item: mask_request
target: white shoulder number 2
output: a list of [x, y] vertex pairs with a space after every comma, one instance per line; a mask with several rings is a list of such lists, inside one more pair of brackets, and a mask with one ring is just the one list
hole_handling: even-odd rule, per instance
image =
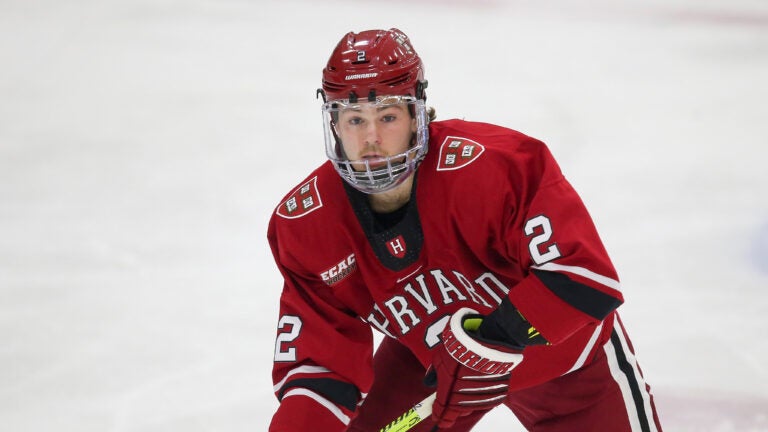
[[297, 339], [301, 331], [302, 325], [302, 320], [297, 316], [285, 315], [280, 318], [278, 325], [278, 335], [276, 341], [274, 360], [276, 362], [287, 362], [296, 361], [296, 348], [293, 346], [289, 346], [284, 349], [283, 344], [292, 342]]
[[529, 237], [539, 231], [541, 232], [532, 238], [529, 244], [529, 249], [531, 257], [536, 264], [540, 265], [553, 260], [561, 256], [561, 254], [556, 244], [552, 244], [547, 247], [543, 253], [539, 247], [549, 241], [553, 233], [550, 221], [545, 215], [539, 215], [527, 221], [524, 228], [526, 236]]

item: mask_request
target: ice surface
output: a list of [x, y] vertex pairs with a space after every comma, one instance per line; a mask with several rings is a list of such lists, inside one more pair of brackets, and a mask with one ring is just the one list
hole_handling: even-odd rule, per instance
[[[407, 32], [427, 65], [429, 101], [442, 119], [456, 117], [502, 124], [545, 140], [588, 205], [620, 273], [626, 300], [622, 311], [667, 431], [768, 431], [768, 98], [768, 4], [764, 1], [470, 1], [150, 0], [5, 0], [0, 3], [0, 426], [3, 431], [265, 431], [275, 405], [270, 374], [280, 281], [265, 240], [266, 222], [277, 201], [324, 158], [319, 103], [314, 96], [325, 60], [343, 32], [393, 26]], [[476, 430], [522, 431], [510, 412], [496, 410]]]

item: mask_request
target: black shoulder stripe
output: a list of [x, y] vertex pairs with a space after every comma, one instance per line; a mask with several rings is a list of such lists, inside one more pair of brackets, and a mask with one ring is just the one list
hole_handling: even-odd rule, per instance
[[572, 280], [566, 275], [559, 273], [532, 269], [536, 277], [540, 279], [544, 285], [558, 297], [573, 307], [598, 320], [602, 320], [618, 307], [622, 302], [621, 300], [588, 286]]
[[355, 411], [359, 398], [359, 391], [353, 384], [329, 378], [300, 378], [288, 382], [279, 390], [278, 399], [282, 400], [283, 396], [289, 389], [298, 387], [305, 388], [321, 395], [336, 404], [344, 407], [351, 411]]

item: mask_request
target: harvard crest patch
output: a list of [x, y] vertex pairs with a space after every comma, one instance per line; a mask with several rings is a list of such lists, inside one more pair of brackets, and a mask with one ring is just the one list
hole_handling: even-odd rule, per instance
[[466, 166], [478, 158], [485, 150], [484, 146], [470, 139], [461, 137], [447, 136], [440, 147], [439, 160], [437, 170], [440, 171], [455, 170]]
[[391, 255], [399, 259], [405, 257], [407, 251], [406, 248], [406, 244], [405, 240], [402, 235], [398, 235], [398, 236], [392, 239], [387, 242], [387, 249]]
[[297, 188], [277, 209], [277, 214], [282, 217], [290, 219], [298, 218], [304, 216], [309, 213], [322, 207], [322, 202], [316, 185], [317, 177], [314, 177]]

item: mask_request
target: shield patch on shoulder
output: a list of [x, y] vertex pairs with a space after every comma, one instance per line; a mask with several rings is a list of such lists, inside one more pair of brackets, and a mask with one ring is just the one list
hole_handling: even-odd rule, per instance
[[485, 150], [484, 146], [470, 139], [461, 137], [447, 136], [440, 147], [439, 160], [437, 170], [440, 171], [455, 170], [467, 166], [478, 158]]
[[297, 188], [277, 209], [277, 214], [282, 217], [290, 219], [298, 218], [304, 216], [309, 213], [322, 207], [322, 201], [317, 188], [317, 177], [314, 177]]

